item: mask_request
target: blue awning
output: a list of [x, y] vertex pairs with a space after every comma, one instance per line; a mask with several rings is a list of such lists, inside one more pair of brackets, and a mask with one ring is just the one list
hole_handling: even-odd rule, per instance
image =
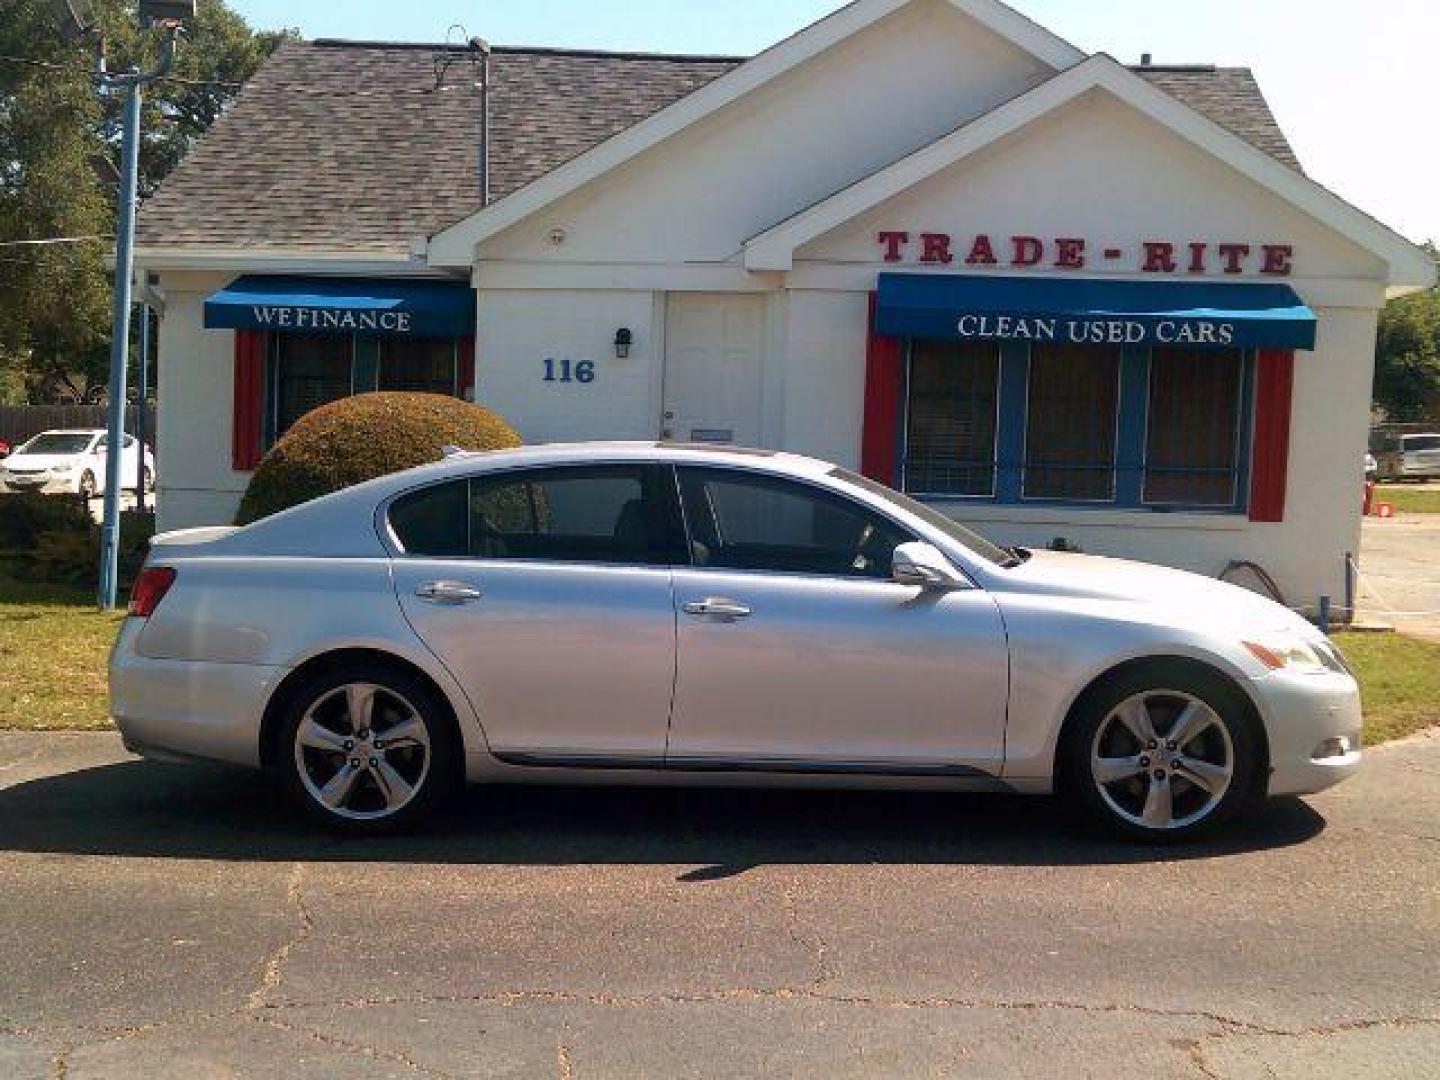
[[204, 324], [207, 329], [247, 329], [299, 333], [349, 333], [440, 337], [461, 337], [474, 333], [476, 321], [475, 293], [466, 283], [415, 280], [273, 276], [243, 276], [208, 298], [204, 306]]
[[876, 328], [882, 335], [945, 340], [1021, 340], [1064, 343], [1266, 348], [1313, 350], [1316, 338], [1316, 316], [1290, 287], [1276, 283], [1148, 282], [913, 274], [880, 274]]

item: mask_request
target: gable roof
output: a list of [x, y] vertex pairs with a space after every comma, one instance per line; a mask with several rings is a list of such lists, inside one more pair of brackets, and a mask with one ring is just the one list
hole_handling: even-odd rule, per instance
[[1435, 281], [1435, 267], [1429, 255], [1392, 230], [1221, 125], [1210, 120], [1104, 54], [1097, 54], [900, 160], [787, 219], [745, 242], [744, 265], [750, 270], [789, 270], [795, 249], [820, 236], [1095, 89], [1106, 91], [1388, 263], [1391, 285], [1401, 289], [1429, 287]]
[[[478, 209], [481, 105], [469, 48], [321, 41], [284, 43], [138, 215], [138, 244], [143, 248], [254, 248], [407, 253], [414, 237], [429, 235]], [[491, 198], [502, 198], [742, 63], [740, 59], [527, 49], [496, 48], [491, 59]], [[437, 61], [451, 65], [437, 91]]]
[[[911, 4], [915, 0], [853, 0], [849, 4], [768, 49], [707, 86], [542, 177], [513, 198], [484, 208], [431, 238], [428, 256], [433, 265], [468, 266], [475, 244], [498, 233], [626, 163], [710, 115], [752, 93]], [[999, 0], [945, 0], [948, 4], [1056, 71], [1083, 61], [1084, 53]]]
[[[143, 250], [361, 253], [406, 257], [413, 239], [433, 234], [479, 211], [480, 104], [467, 49], [442, 46], [324, 41], [284, 43], [139, 213], [138, 241]], [[497, 204], [742, 65], [738, 57], [676, 56], [530, 48], [497, 48], [491, 60], [491, 189]], [[1298, 164], [1251, 75], [1245, 69], [1141, 68], [1140, 75], [1289, 166]], [[436, 90], [437, 59], [450, 65], [441, 89]]]

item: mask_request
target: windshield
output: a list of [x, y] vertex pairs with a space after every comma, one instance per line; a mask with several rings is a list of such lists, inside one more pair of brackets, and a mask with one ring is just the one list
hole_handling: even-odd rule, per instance
[[77, 454], [85, 451], [93, 436], [88, 433], [73, 433], [51, 432], [37, 435], [18, 449], [18, 453], [64, 455]]
[[994, 544], [942, 512], [861, 475], [836, 467], [829, 475], [861, 489], [896, 508], [918, 517], [977, 556], [1001, 567], [1010, 567], [1021, 561], [1016, 555]]
[[1440, 434], [1427, 434], [1423, 435], [1406, 436], [1403, 441], [1404, 450], [1407, 452], [1424, 451], [1440, 449]]

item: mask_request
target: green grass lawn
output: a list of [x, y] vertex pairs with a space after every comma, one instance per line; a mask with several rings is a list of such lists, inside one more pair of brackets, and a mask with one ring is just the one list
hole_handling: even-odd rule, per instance
[[1399, 738], [1440, 722], [1440, 645], [1397, 634], [1343, 633], [1336, 636], [1336, 642], [1358, 674], [1365, 708], [1365, 739], [1368, 745]]
[[[0, 581], [0, 729], [49, 730], [109, 730], [106, 704], [106, 659], [122, 615], [98, 613], [88, 593]], [[1366, 743], [1390, 741], [1440, 722], [1440, 646], [1394, 634], [1341, 634], [1337, 640], [1359, 674], [1366, 705]]]
[[0, 581], [0, 728], [30, 730], [111, 730], [107, 711], [106, 660], [122, 616], [96, 612], [93, 597], [71, 590]]
[[1440, 513], [1440, 486], [1427, 485], [1423, 486], [1396, 484], [1378, 486], [1375, 498], [1379, 502], [1386, 502], [1394, 505], [1398, 513]]

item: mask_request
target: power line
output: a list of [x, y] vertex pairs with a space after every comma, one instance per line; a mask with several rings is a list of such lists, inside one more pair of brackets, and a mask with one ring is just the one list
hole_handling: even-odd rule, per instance
[[29, 246], [45, 246], [75, 243], [106, 241], [114, 240], [114, 236], [101, 235], [97, 234], [67, 237], [55, 237], [49, 238], [0, 241], [0, 248], [24, 247]]
[[[43, 61], [30, 58], [5, 55], [0, 55], [0, 62], [8, 63], [46, 70], [57, 71], [93, 77], [95, 73], [91, 68], [83, 68], [77, 65]], [[163, 81], [195, 87], [208, 87], [237, 90], [242, 88], [242, 83], [213, 80], [200, 80], [171, 75], [163, 76]]]

